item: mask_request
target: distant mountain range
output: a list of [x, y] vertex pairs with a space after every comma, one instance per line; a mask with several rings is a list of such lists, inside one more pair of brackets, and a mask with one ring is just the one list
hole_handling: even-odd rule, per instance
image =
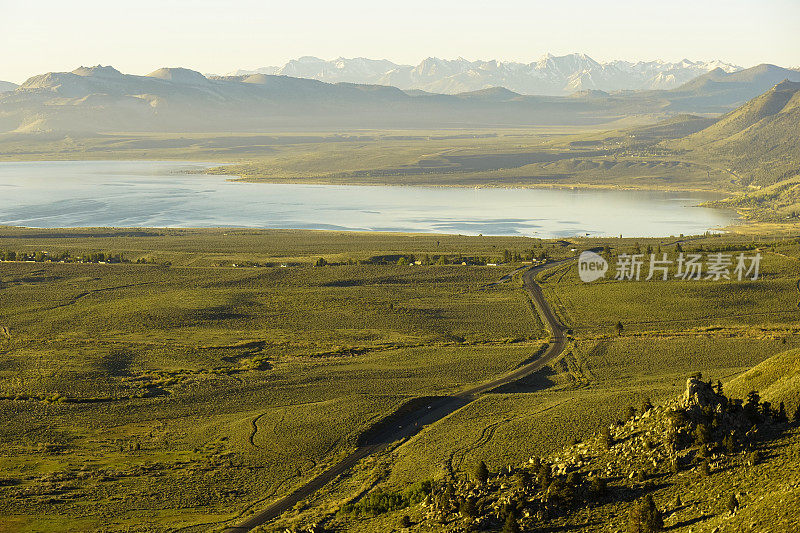
[[62, 131], [87, 132], [119, 131], [249, 131], [276, 128], [374, 128], [457, 127], [483, 125], [505, 125], [603, 122], [613, 117], [603, 111], [607, 104], [585, 99], [521, 96], [505, 89], [491, 89], [456, 96], [425, 93], [410, 94], [395, 87], [346, 83], [332, 84], [310, 79], [260, 74], [245, 76], [206, 77], [198, 72], [181, 68], [162, 68], [144, 76], [124, 74], [109, 66], [79, 67], [71, 72], [52, 72], [32, 77], [12, 92], [0, 93], [0, 131], [33, 132]]
[[272, 129], [405, 128], [446, 128], [600, 124], [631, 116], [646, 115], [651, 119], [681, 113], [723, 113], [758, 95], [784, 79], [800, 82], [800, 72], [769, 65], [761, 65], [749, 69], [730, 72], [718, 67], [674, 89], [608, 92], [595, 89], [578, 91], [568, 96], [525, 96], [501, 86], [451, 95], [415, 90], [403, 90], [391, 86], [325, 82], [282, 75], [262, 74], [206, 77], [198, 72], [182, 68], [163, 68], [144, 76], [124, 74], [109, 66], [81, 67], [71, 72], [52, 72], [32, 77], [13, 91], [0, 93], [0, 132], [41, 132], [60, 131], [83, 132], [133, 131], [163, 132], [200, 131], [263, 131]]
[[280, 67], [265, 67], [254, 70], [239, 70], [229, 74], [237, 76], [255, 74], [283, 75], [335, 83], [340, 82], [394, 86], [406, 90], [413, 89], [445, 94], [455, 94], [495, 87], [504, 87], [519, 94], [532, 95], [562, 95], [584, 90], [601, 90], [605, 91], [653, 89], [664, 90], [675, 88], [698, 76], [717, 69], [729, 73], [739, 71], [741, 67], [719, 61], [696, 62], [685, 59], [680, 62], [648, 61], [631, 62], [618, 60], [601, 64], [585, 54], [573, 54], [558, 56], [547, 54], [535, 62], [525, 63], [496, 61], [471, 61], [464, 59], [447, 60], [430, 57], [416, 65], [399, 65], [387, 60], [376, 60], [364, 58], [325, 60], [314, 57], [302, 57], [291, 61]]
[[18, 85], [13, 83], [0, 80], [0, 93], [5, 92], [11, 91], [15, 90], [18, 86]]

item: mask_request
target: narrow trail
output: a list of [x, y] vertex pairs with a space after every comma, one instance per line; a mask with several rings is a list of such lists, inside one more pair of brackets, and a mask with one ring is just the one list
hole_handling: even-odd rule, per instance
[[451, 459], [450, 468], [451, 472], [457, 470], [461, 470], [467, 455], [484, 446], [493, 438], [496, 431], [499, 426], [510, 421], [510, 418], [504, 418], [504, 419], [488, 425], [483, 428], [479, 437], [472, 443], [458, 450], [458, 452], [451, 455]]
[[32, 313], [57, 309], [69, 306], [74, 304], [84, 297], [103, 292], [142, 286], [153, 285], [160, 283], [161, 282], [150, 281], [146, 282], [142, 282], [130, 284], [88, 290], [80, 293], [70, 298], [65, 302], [47, 308], [28, 311], [28, 313]]
[[[523, 415], [509, 416], [498, 422], [484, 427], [479, 438], [472, 444], [465, 448], [460, 448], [450, 453], [446, 463], [446, 469], [452, 477], [455, 470], [462, 468], [467, 455], [488, 444], [494, 437], [497, 431], [500, 427], [513, 421], [518, 421], [527, 418], [539, 416], [544, 413], [554, 409], [569, 401], [569, 398], [535, 411], [529, 412]], [[454, 466], [456, 454], [459, 456], [457, 468]]]
[[249, 436], [249, 443], [254, 447], [258, 448], [254, 441], [256, 435], [258, 431], [258, 427], [257, 424], [260, 419], [265, 416], [269, 412], [265, 412], [255, 417], [251, 421], [251, 432]]
[[417, 434], [427, 425], [432, 424], [475, 400], [483, 394], [517, 381], [542, 368], [560, 356], [566, 347], [565, 326], [559, 321], [535, 280], [535, 276], [542, 271], [561, 266], [575, 259], [571, 258], [527, 269], [522, 276], [524, 286], [533, 301], [539, 317], [551, 334], [549, 343], [540, 356], [500, 376], [450, 396], [433, 399], [428, 403], [413, 411], [396, 413], [386, 418], [385, 429], [369, 437], [351, 453], [336, 463], [260, 511], [225, 529], [224, 533], [234, 533], [247, 531], [275, 519], [301, 501], [311, 496], [338, 476], [347, 472], [361, 460], [372, 455], [388, 449], [399, 441]]

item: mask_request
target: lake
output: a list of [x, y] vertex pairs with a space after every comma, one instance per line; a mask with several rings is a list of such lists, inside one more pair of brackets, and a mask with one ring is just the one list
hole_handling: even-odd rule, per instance
[[34, 227], [235, 227], [414, 232], [561, 237], [590, 234], [596, 236], [659, 236], [702, 233], [732, 223], [737, 216], [732, 211], [695, 207], [698, 203], [715, 197], [708, 194], [584, 189], [528, 189], [428, 187], [352, 186], [229, 182], [226, 177], [186, 173], [205, 169], [208, 165], [197, 163], [139, 161], [59, 161], [55, 162], [0, 162], [0, 224]]

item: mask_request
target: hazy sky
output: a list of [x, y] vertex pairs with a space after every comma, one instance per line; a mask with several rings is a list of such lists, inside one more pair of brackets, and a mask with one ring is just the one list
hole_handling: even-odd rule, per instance
[[598, 60], [616, 59], [719, 59], [747, 66], [765, 62], [800, 67], [800, 0], [605, 0], [504, 0], [486, 1], [458, 0], [409, 0], [386, 2], [379, 0], [278, 1], [234, 0], [138, 0], [133, 2], [110, 0], [0, 0], [0, 80], [19, 82], [39, 72], [71, 70], [80, 65], [111, 64], [124, 72], [144, 74], [163, 66], [182, 66], [208, 73], [224, 73], [235, 69], [275, 65], [300, 56], [386, 58], [396, 62], [416, 64], [425, 57], [516, 60], [530, 63], [547, 51], [557, 54], [584, 52]]

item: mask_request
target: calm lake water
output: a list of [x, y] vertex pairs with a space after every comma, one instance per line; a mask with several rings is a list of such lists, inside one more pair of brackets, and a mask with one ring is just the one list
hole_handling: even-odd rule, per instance
[[730, 211], [693, 207], [711, 196], [695, 193], [544, 189], [460, 188], [259, 184], [226, 181], [226, 177], [184, 173], [207, 167], [199, 163], [70, 161], [66, 162], [0, 162], [0, 224], [36, 227], [235, 227], [358, 230], [559, 237], [588, 234], [595, 235], [656, 236], [700, 233], [732, 223], [736, 215]]

